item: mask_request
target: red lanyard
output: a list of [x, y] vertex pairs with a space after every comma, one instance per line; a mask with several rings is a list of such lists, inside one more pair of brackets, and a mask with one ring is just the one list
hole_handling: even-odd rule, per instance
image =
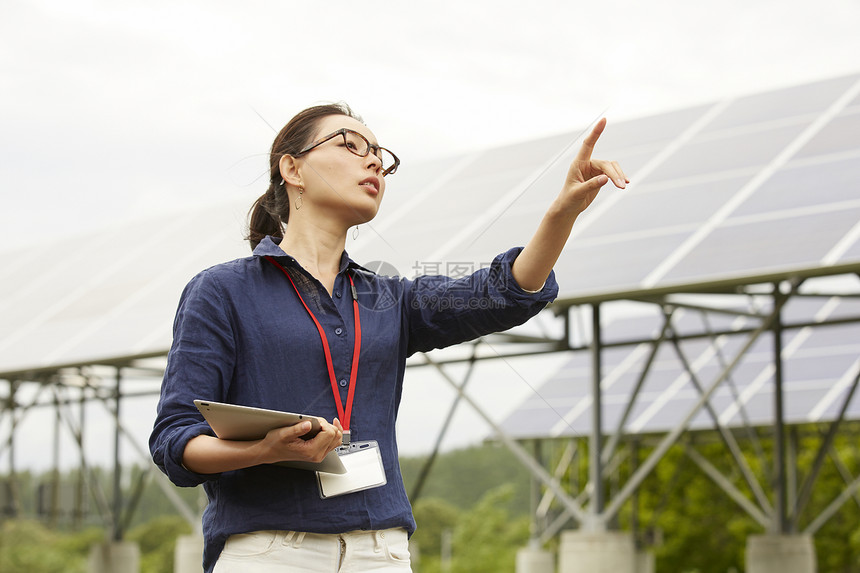
[[266, 259], [277, 267], [286, 275], [303, 305], [316, 326], [320, 335], [333, 394], [344, 432], [344, 443], [349, 443], [349, 434], [350, 422], [357, 376], [361, 342], [361, 332], [359, 310], [356, 291], [351, 275], [347, 274], [350, 283], [353, 302], [355, 330], [354, 343], [354, 349], [346, 407], [344, 407], [340, 397], [329, 344], [323, 328], [303, 299], [293, 280], [287, 270], [271, 257], [266, 255]]

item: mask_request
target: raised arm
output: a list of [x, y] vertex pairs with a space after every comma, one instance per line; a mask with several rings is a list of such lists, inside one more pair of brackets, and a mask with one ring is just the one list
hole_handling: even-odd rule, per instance
[[576, 219], [593, 201], [602, 187], [611, 179], [616, 187], [623, 189], [629, 181], [617, 162], [591, 159], [592, 152], [606, 125], [605, 117], [599, 121], [585, 140], [570, 167], [562, 190], [546, 212], [536, 232], [514, 262], [512, 269], [513, 276], [521, 288], [528, 290], [537, 290], [541, 288], [557, 261], [568, 239]]

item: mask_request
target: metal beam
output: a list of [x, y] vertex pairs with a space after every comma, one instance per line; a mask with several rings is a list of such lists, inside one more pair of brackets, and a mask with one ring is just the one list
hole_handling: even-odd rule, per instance
[[853, 482], [846, 487], [810, 524], [804, 531], [805, 534], [814, 535], [841, 507], [847, 501], [860, 489], [860, 477], [857, 477]]
[[[676, 308], [700, 311], [704, 313], [719, 314], [724, 314], [732, 316], [743, 316], [760, 320], [764, 319], [765, 315], [749, 311], [745, 311], [729, 307], [710, 306], [699, 304], [685, 303], [673, 300], [668, 296], [664, 297], [652, 298], [637, 298], [632, 300], [640, 302], [649, 303]], [[754, 295], [737, 295], [746, 298], [750, 298]]]
[[609, 437], [608, 441], [603, 450], [601, 458], [603, 463], [607, 463], [623, 434], [624, 428], [635, 405], [640, 392], [650, 372], [654, 361], [661, 345], [665, 340], [666, 333], [670, 325], [671, 317], [671, 312], [663, 315], [664, 323], [658, 338], [654, 339], [651, 344], [651, 349], [645, 364], [642, 369], [632, 392], [628, 400], [623, 413], [619, 420], [614, 433]]
[[158, 469], [151, 457], [147, 449], [139, 444], [135, 438], [119, 420], [118, 412], [112, 409], [107, 400], [100, 400], [101, 404], [113, 417], [117, 425], [118, 430], [137, 453], [144, 462], [145, 465], [151, 466], [157, 469], [153, 473], [156, 477], [156, 483], [174, 506], [186, 520], [195, 532], [201, 533], [202, 529], [201, 517], [193, 511], [188, 506], [177, 493], [176, 488], [165, 474]]
[[793, 525], [797, 526], [800, 515], [803, 511], [811, 498], [813, 488], [823, 465], [824, 460], [828, 453], [831, 449], [837, 433], [860, 381], [860, 370], [843, 400], [836, 420], [831, 423], [828, 431], [819, 448], [809, 474], [805, 479], [792, 514], [793, 518]]
[[[747, 412], [746, 406], [731, 376], [726, 379], [727, 386], [730, 390], [732, 396], [733, 404], [736, 408], [746, 432], [745, 433], [757, 455], [760, 467], [767, 468], [768, 466], [765, 454], [754, 428], [750, 422]], [[719, 366], [724, 368], [727, 363], [720, 345], [716, 344], [717, 337], [714, 335], [711, 340]], [[701, 317], [706, 330], [712, 331], [711, 325], [707, 314], [703, 313]], [[765, 475], [765, 481], [769, 481], [768, 477], [770, 474], [766, 470]]]
[[[463, 395], [465, 388], [469, 381], [474, 370], [475, 360], [473, 359], [469, 364], [468, 369], [463, 378], [462, 382], [457, 388], [458, 391], [453, 401], [436, 439], [433, 450], [420, 471], [417, 481], [411, 493], [408, 497], [413, 504], [420, 498], [425, 483], [434, 463], [442, 444], [444, 438]], [[477, 345], [481, 342], [479, 341], [473, 344], [473, 358], [475, 357]]]
[[595, 526], [600, 523], [605, 526], [598, 518], [604, 509], [604, 490], [603, 467], [601, 456], [602, 442], [602, 391], [601, 387], [602, 373], [602, 356], [601, 337], [600, 306], [599, 303], [592, 305], [592, 346], [591, 350], [592, 364], [592, 414], [591, 433], [589, 439], [589, 479], [593, 494], [589, 502], [590, 525]]
[[[567, 445], [560, 458], [553, 473], [553, 480], [559, 482], [567, 470], [577, 450], [577, 445], [574, 440], [570, 440]], [[551, 503], [554, 498], [553, 491], [548, 489], [544, 494], [537, 506], [536, 512], [540, 517], [545, 517], [549, 510]]]
[[[851, 483], [854, 479], [850, 472], [846, 467], [835, 448], [831, 446], [829, 455], [839, 473], [846, 485]], [[858, 507], [860, 507], [860, 495], [856, 491], [853, 496]]]
[[425, 353], [424, 358], [435, 367], [445, 380], [454, 387], [466, 402], [481, 416], [511, 451], [529, 470], [535, 476], [547, 487], [553, 490], [560, 502], [582, 523], [587, 522], [589, 518], [584, 511], [552, 478], [543, 467], [538, 464], [525, 450], [522, 446], [505, 433], [500, 426], [493, 421], [482, 409], [479, 405], [460, 389], [456, 383], [445, 370]]
[[84, 419], [83, 415], [84, 409], [82, 404], [81, 411], [81, 421], [80, 425], [76, 427], [73, 421], [70, 413], [63, 411], [68, 408], [68, 404], [60, 403], [60, 411], [61, 417], [67, 427], [79, 449], [81, 469], [80, 470], [80, 477], [84, 484], [90, 489], [98, 511], [104, 525], [108, 526], [112, 525], [112, 518], [109, 506], [110, 505], [98, 480], [96, 472], [89, 468], [86, 458], [83, 441], [83, 437]]
[[[686, 429], [689, 424], [720, 384], [724, 381], [762, 334], [770, 328], [775, 316], [781, 309], [786, 297], [771, 314], [750, 336], [731, 363], [727, 366], [700, 398], [680, 423], [662, 439], [656, 448], [640, 467], [630, 478], [618, 495], [608, 506], [604, 515], [604, 519], [608, 519], [616, 514], [631, 495], [634, 490], [640, 486], [642, 482]], [[796, 289], [796, 285], [792, 285], [792, 291]]]
[[689, 445], [685, 445], [685, 453], [706, 475], [745, 511], [763, 527], [767, 528], [771, 522], [769, 516], [762, 511], [759, 507], [754, 504], [741, 492], [714, 466], [696, 450]]
[[120, 441], [121, 437], [120, 410], [122, 396], [121, 392], [122, 374], [122, 368], [118, 366], [116, 369], [115, 390], [115, 414], [114, 451], [113, 497], [112, 522], [112, 541], [121, 541], [123, 537], [122, 523], [120, 517], [122, 513], [121, 467], [120, 454]]
[[[771, 510], [770, 502], [745, 458], [742, 450], [731, 432], [720, 422], [719, 417], [711, 405], [709, 399], [705, 399], [703, 406], [714, 424], [715, 428], [726, 446], [748, 485], [756, 498], [761, 508], [767, 511]], [[700, 394], [704, 394], [704, 390], [697, 377], [692, 367], [674, 336], [670, 336], [670, 340], [684, 368], [687, 372], [691, 382]], [[727, 381], [730, 376], [726, 376]]]
[[[775, 493], [775, 504], [771, 532], [777, 534], [787, 534], [790, 530], [787, 515], [787, 486], [785, 452], [785, 430], [784, 397], [782, 325], [781, 312], [777, 312], [774, 318], [772, 327], [773, 343], [774, 389], [774, 437]], [[779, 283], [775, 283], [773, 289], [774, 305], [775, 307], [782, 296]]]

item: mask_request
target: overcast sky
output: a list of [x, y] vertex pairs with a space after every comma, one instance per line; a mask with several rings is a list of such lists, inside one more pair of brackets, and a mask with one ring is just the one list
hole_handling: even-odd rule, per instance
[[177, 208], [190, 209], [229, 197], [255, 197], [264, 191], [262, 181], [252, 182], [265, 168], [265, 156], [274, 134], [297, 110], [320, 101], [345, 100], [361, 114], [382, 143], [396, 151], [407, 165], [436, 157], [579, 128], [604, 110], [611, 121], [746, 93], [860, 71], [860, 3], [856, 0], [781, 0], [533, 2], [490, 1], [382, 2], [145, 1], [1, 0], [0, 5], [0, 149], [0, 250], [107, 225], [110, 221]]
[[[193, 209], [230, 198], [255, 198], [264, 191], [265, 157], [275, 132], [298, 110], [321, 101], [347, 101], [366, 121], [381, 143], [400, 154], [404, 169], [425, 160], [581, 128], [604, 110], [610, 122], [778, 87], [860, 72], [860, 0], [841, 0], [598, 1], [586, 2], [437, 1], [432, 3], [382, 2], [147, 1], [0, 0], [0, 251], [21, 248], [32, 242], [60, 241], [64, 235], [106, 227], [116, 221], [176, 209]], [[435, 434], [429, 431], [415, 449], [427, 449]], [[454, 436], [454, 443], [483, 436]]]

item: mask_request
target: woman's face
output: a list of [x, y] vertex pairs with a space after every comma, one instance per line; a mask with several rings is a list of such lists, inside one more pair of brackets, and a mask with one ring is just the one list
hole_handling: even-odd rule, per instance
[[[295, 159], [304, 185], [303, 204], [310, 203], [329, 215], [340, 216], [349, 227], [375, 218], [385, 191], [385, 181], [381, 161], [373, 152], [363, 158], [350, 151], [344, 144], [344, 137], [336, 136]], [[348, 116], [334, 115], [320, 119], [313, 143], [342, 128], [350, 129], [361, 134], [372, 144], [379, 145], [374, 134], [360, 122]]]

